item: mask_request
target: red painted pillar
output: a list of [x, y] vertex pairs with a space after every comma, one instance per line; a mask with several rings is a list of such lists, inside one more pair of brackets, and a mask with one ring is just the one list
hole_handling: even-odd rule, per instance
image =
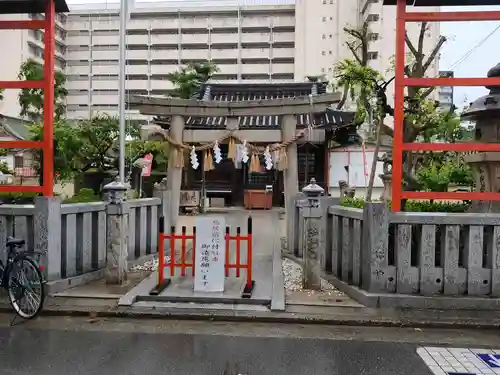
[[395, 57], [396, 61], [395, 74], [395, 92], [394, 115], [393, 161], [392, 178], [393, 183], [392, 190], [392, 208], [393, 212], [399, 212], [401, 208], [402, 180], [403, 154], [403, 134], [404, 112], [404, 103], [405, 79], [404, 75], [405, 61], [405, 37], [406, 25], [404, 17], [406, 10], [406, 0], [398, 0], [397, 5], [396, 30], [396, 49]]
[[55, 35], [55, 5], [54, 0], [48, 0], [45, 16], [45, 33], [44, 40], [45, 44], [44, 61], [44, 109], [43, 154], [43, 196], [53, 196], [54, 174], [54, 148], [53, 144], [55, 97], [54, 89], [55, 83], [54, 71]]

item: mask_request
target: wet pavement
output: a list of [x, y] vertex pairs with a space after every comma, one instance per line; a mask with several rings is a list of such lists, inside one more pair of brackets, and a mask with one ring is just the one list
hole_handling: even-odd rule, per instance
[[0, 316], [0, 375], [7, 375], [234, 375], [362, 375], [432, 375], [416, 349], [427, 344], [461, 347], [500, 347], [500, 339], [495, 331], [467, 330], [436, 330], [400, 328], [270, 324], [259, 323], [201, 322], [192, 321], [113, 319], [54, 317], [45, 317], [13, 327], [8, 326], [12, 315]]
[[305, 374], [328, 375], [406, 375], [431, 374], [416, 353], [416, 346], [412, 344], [374, 343], [296, 338], [235, 337], [207, 335], [162, 334], [49, 330], [32, 330], [21, 327], [1, 327], [0, 332], [0, 359], [2, 375], [81, 375], [133, 375], [174, 375], [236, 375], [240, 374], [251, 375], [301, 375]]

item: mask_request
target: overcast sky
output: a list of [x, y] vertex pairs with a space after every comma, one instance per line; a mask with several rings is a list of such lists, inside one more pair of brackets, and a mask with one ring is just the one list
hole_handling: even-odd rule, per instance
[[[444, 47], [440, 62], [440, 69], [447, 70], [478, 44], [483, 39], [500, 25], [500, 22], [457, 22], [441, 23], [441, 33], [449, 39]], [[500, 48], [498, 48], [500, 40], [500, 30], [498, 30], [479, 47], [463, 62], [454, 68], [455, 76], [460, 77], [485, 77], [488, 70], [493, 66], [500, 62]], [[484, 88], [468, 87], [455, 87], [455, 103], [458, 105], [462, 104], [466, 95], [469, 102], [488, 91]], [[457, 7], [444, 9], [449, 11], [454, 10], [500, 10], [500, 7], [476, 7], [458, 8]]]

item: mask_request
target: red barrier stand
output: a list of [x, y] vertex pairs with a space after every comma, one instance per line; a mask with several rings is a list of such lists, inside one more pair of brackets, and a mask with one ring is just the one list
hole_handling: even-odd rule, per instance
[[[186, 269], [191, 269], [191, 274], [194, 278], [195, 272], [196, 246], [196, 227], [193, 227], [192, 234], [187, 234], [187, 228], [183, 226], [180, 234], [176, 234], [176, 227], [171, 227], [170, 234], [164, 234], [164, 218], [161, 216], [159, 224], [160, 231], [159, 235], [158, 244], [159, 248], [158, 253], [159, 258], [158, 271], [158, 284], [150, 293], [150, 295], [159, 295], [164, 289], [170, 285], [172, 277], [176, 275], [176, 269], [180, 271], [180, 276], [186, 276]], [[241, 277], [242, 270], [246, 270], [246, 282], [245, 287], [242, 293], [242, 298], [250, 298], [256, 282], [252, 278], [252, 264], [253, 248], [252, 225], [252, 218], [248, 216], [246, 236], [241, 234], [241, 228], [237, 226], [235, 235], [231, 235], [229, 226], [226, 227], [225, 242], [225, 276], [229, 277], [230, 270], [234, 268], [237, 278]], [[165, 240], [170, 240], [170, 259], [168, 263], [165, 262]], [[247, 242], [247, 259], [246, 263], [241, 263], [242, 255], [242, 242]], [[234, 241], [236, 245], [235, 262], [231, 263], [230, 250], [231, 241]], [[190, 259], [188, 259], [187, 240], [192, 240], [193, 251], [191, 253]], [[176, 240], [180, 240], [181, 244], [179, 257], [175, 255]], [[165, 268], [169, 268], [169, 276], [165, 278]]]

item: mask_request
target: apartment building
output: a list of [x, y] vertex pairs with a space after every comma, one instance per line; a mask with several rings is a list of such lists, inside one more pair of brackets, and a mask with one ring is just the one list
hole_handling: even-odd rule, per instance
[[[454, 101], [454, 86], [441, 86], [438, 91], [438, 98], [440, 106], [443, 110], [450, 110], [453, 105]], [[438, 76], [445, 78], [454, 78], [454, 71], [440, 71]]]
[[[34, 59], [43, 64], [44, 54], [43, 30], [0, 30], [0, 51], [3, 55], [2, 63], [0, 71], [0, 81], [5, 80], [16, 80], [18, 76], [22, 62], [30, 58]], [[63, 14], [58, 14], [56, 18], [55, 61], [56, 69], [65, 70], [66, 66], [65, 60], [66, 52], [66, 26], [67, 16]], [[6, 90], [4, 93], [4, 99], [0, 104], [0, 114], [7, 116], [15, 117], [19, 116], [18, 94], [20, 90]], [[44, 16], [37, 14], [31, 14], [27, 15], [19, 15], [14, 18], [16, 19], [36, 19]], [[10, 20], [14, 19], [12, 15], [4, 15], [0, 14], [0, 20]]]
[[[343, 29], [345, 25], [359, 26], [368, 19], [370, 26], [370, 64], [384, 74], [390, 69], [394, 50], [395, 9], [383, 6], [380, 0], [166, 0], [151, 3], [137, 0], [130, 14], [127, 30], [127, 94], [165, 95], [173, 88], [165, 76], [185, 63], [210, 60], [217, 64], [221, 71], [212, 78], [219, 83], [271, 83], [302, 82], [309, 76], [323, 75], [330, 80], [334, 80], [333, 65], [341, 59], [353, 57], [346, 45], [347, 36]], [[95, 3], [80, 6], [72, 5], [70, 13], [57, 23], [61, 30], [58, 36], [58, 64], [68, 77], [67, 87], [69, 92], [67, 100], [68, 116], [75, 118], [87, 117], [93, 112], [118, 113], [119, 15], [118, 3]], [[0, 48], [7, 48], [13, 52], [8, 64], [11, 69], [18, 70], [21, 61], [29, 57], [41, 57], [41, 33], [13, 31], [17, 40], [0, 37]], [[7, 99], [0, 108], [6, 115], [15, 115], [19, 112], [16, 104], [17, 96], [7, 95]], [[433, 47], [440, 32], [436, 25], [426, 35], [426, 46]], [[418, 36], [414, 26], [408, 33], [415, 41]], [[437, 72], [437, 63], [428, 71], [431, 75]], [[392, 88], [388, 94], [392, 97]]]

